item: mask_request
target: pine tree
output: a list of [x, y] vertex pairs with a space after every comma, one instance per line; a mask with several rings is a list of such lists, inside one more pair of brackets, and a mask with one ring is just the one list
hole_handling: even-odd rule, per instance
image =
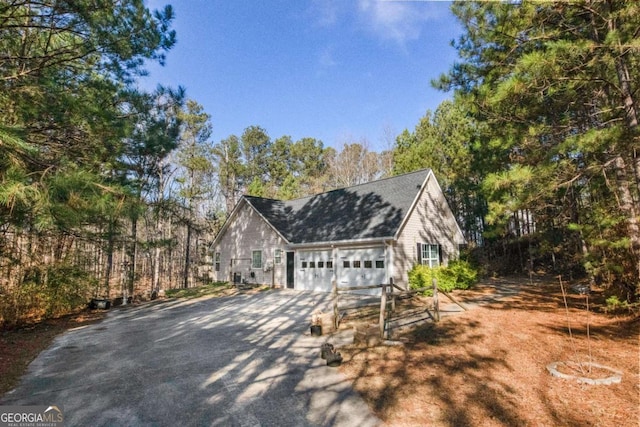
[[479, 153], [491, 172], [484, 181], [484, 188], [489, 199], [490, 219], [497, 224], [520, 211], [530, 211], [536, 216], [540, 231], [553, 230], [561, 232], [567, 247], [581, 255], [585, 268], [595, 277], [608, 278], [633, 298], [640, 290], [640, 231], [638, 221], [638, 147], [640, 143], [637, 122], [637, 85], [640, 80], [637, 29], [640, 25], [640, 6], [637, 2], [611, 1], [552, 2], [461, 2], [453, 4], [453, 10], [466, 31], [456, 44], [461, 60], [437, 83], [444, 89], [454, 88], [472, 100], [476, 119], [488, 125]]

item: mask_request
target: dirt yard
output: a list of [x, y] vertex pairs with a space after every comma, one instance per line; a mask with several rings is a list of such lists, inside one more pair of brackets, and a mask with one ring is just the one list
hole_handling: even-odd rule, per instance
[[[586, 310], [586, 296], [568, 293], [568, 314], [558, 279], [533, 280], [509, 280], [491, 280], [472, 291], [456, 292], [456, 298], [471, 305], [502, 288], [519, 289], [519, 293], [493, 302], [486, 302], [463, 313], [445, 317], [437, 324], [424, 325], [402, 336], [404, 346], [381, 346], [369, 348], [348, 347], [339, 349], [345, 358], [342, 369], [378, 416], [390, 426], [638, 426], [640, 402], [639, 352], [640, 318], [606, 315], [601, 312], [603, 298], [601, 293], [592, 293], [589, 299], [590, 311]], [[590, 361], [622, 371], [622, 383], [610, 385], [588, 385], [551, 376], [545, 367], [552, 362], [585, 362]], [[563, 372], [593, 378], [612, 375], [597, 369], [583, 372], [570, 372], [565, 368]]]

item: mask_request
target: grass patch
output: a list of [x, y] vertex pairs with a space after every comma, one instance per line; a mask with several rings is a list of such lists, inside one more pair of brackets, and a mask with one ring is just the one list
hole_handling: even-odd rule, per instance
[[182, 298], [191, 299], [211, 295], [216, 295], [223, 294], [227, 291], [235, 287], [227, 282], [214, 282], [205, 285], [189, 288], [172, 289], [164, 291], [167, 298]]

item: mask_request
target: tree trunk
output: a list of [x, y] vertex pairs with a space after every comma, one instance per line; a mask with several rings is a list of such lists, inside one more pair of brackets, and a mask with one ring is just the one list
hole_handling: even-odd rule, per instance
[[152, 282], [152, 292], [155, 291], [155, 292], [159, 291], [159, 276], [161, 257], [161, 248], [158, 246], [156, 246], [154, 252], [154, 260]]
[[127, 287], [126, 291], [126, 295], [122, 296], [124, 297], [123, 303], [126, 304], [128, 296], [133, 296], [136, 271], [137, 245], [137, 217], [133, 217], [131, 224], [131, 240], [129, 244], [128, 263]]
[[[640, 200], [640, 156], [639, 149], [634, 146], [632, 155], [633, 155], [632, 159], [633, 161], [634, 173], [636, 181], [636, 184], [638, 192], [637, 196]], [[640, 141], [638, 141], [638, 145], [640, 145]], [[634, 144], [635, 146], [635, 142], [634, 140]]]
[[[169, 245], [166, 264], [167, 264], [167, 275], [169, 279], [169, 289], [174, 289], [174, 268], [173, 249], [173, 245]], [[168, 221], [168, 227], [169, 225], [168, 231], [166, 235], [172, 237], [173, 231], [172, 223]]]
[[190, 268], [190, 243], [192, 231], [192, 227], [190, 222], [187, 222], [187, 230], [185, 248], [185, 259], [183, 284], [183, 288], [188, 288]]
[[161, 248], [161, 244], [164, 245], [164, 221], [160, 218], [160, 214], [158, 212], [156, 219], [156, 231], [159, 235], [163, 243], [157, 242], [154, 251], [153, 261], [152, 282], [152, 291], [158, 292], [160, 288], [160, 274], [161, 254], [162, 250]]
[[114, 243], [115, 233], [115, 222], [113, 219], [109, 219], [107, 237], [108, 240], [107, 245], [107, 257], [105, 271], [105, 280], [104, 284], [105, 292], [104, 292], [108, 298], [110, 294], [110, 282], [113, 269], [113, 260], [115, 241]]
[[[628, 48], [622, 46], [622, 42], [618, 41], [618, 46], [621, 54], [615, 58], [615, 67], [620, 86], [626, 121], [632, 139], [629, 147], [632, 164], [631, 168], [635, 176], [636, 186], [640, 190], [640, 168], [634, 135], [638, 127], [638, 111], [634, 96], [634, 90], [631, 86], [632, 80], [626, 60]], [[618, 192], [622, 211], [627, 215], [627, 228], [631, 245], [631, 252], [636, 265], [636, 294], [640, 293], [640, 227], [638, 223], [638, 218], [624, 159], [620, 153], [615, 159], [614, 164], [616, 173]], [[617, 26], [615, 19], [610, 19], [609, 24], [609, 31], [615, 31]]]
[[620, 209], [625, 215], [627, 219], [627, 231], [630, 242], [630, 249], [636, 265], [636, 292], [640, 292], [640, 227], [638, 223], [638, 218], [630, 188], [625, 162], [622, 156], [617, 156], [614, 160], [614, 166], [616, 175], [617, 187], [616, 189], [619, 197]]

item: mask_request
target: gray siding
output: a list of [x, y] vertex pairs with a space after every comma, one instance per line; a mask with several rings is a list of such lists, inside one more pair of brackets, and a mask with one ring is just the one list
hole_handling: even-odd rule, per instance
[[[220, 252], [220, 271], [214, 271], [215, 280], [230, 281], [233, 277], [233, 273], [240, 273], [246, 281], [252, 283], [284, 286], [286, 281], [286, 267], [285, 242], [275, 231], [272, 227], [261, 218], [252, 207], [245, 202], [240, 202], [244, 204], [235, 213], [235, 218], [231, 218], [227, 228], [221, 238], [212, 249], [215, 259], [215, 253]], [[251, 269], [251, 257], [254, 250], [262, 250], [263, 269]], [[280, 264], [274, 264], [275, 249], [282, 249], [282, 259]], [[273, 266], [272, 271], [265, 271], [265, 264], [270, 262]]]
[[398, 239], [394, 246], [394, 280], [399, 286], [406, 287], [408, 282], [408, 271], [418, 262], [417, 243], [434, 244], [441, 245], [441, 254], [443, 265], [447, 264], [449, 260], [457, 259], [459, 255], [459, 245], [464, 243], [464, 239], [458, 227], [455, 219], [437, 182], [431, 173], [425, 185], [421, 190], [419, 198], [399, 234]]

